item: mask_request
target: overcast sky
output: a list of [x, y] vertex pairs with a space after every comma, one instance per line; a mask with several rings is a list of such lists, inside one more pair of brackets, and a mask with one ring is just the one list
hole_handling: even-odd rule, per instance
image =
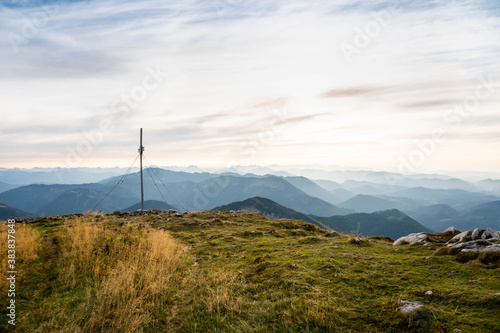
[[0, 10], [0, 53], [1, 167], [127, 167], [137, 155], [139, 129], [144, 127], [144, 143], [148, 160], [155, 165], [222, 167], [233, 165], [298, 165], [341, 166], [380, 170], [422, 172], [434, 170], [500, 170], [500, 3], [496, 1], [427, 1], [229, 0], [135, 1], [3, 1]]

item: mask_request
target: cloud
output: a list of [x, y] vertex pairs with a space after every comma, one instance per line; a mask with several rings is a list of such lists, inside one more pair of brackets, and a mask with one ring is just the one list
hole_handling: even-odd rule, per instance
[[[212, 163], [213, 156], [219, 156], [220, 165], [230, 157], [235, 145], [250, 139], [269, 128], [275, 110], [290, 110], [284, 118], [288, 127], [261, 153], [268, 158], [302, 160], [300, 153], [315, 154], [332, 163], [341, 160], [362, 166], [367, 162], [361, 156], [374, 154], [389, 142], [393, 152], [379, 152], [396, 156], [407, 149], [402, 142], [414, 136], [426, 137], [430, 127], [441, 126], [443, 112], [473, 93], [480, 77], [498, 69], [500, 27], [499, 6], [487, 1], [401, 1], [392, 13], [390, 23], [376, 34], [347, 62], [339, 47], [342, 42], [353, 44], [359, 31], [365, 33], [376, 13], [388, 9], [388, 1], [252, 1], [202, 0], [170, 1], [151, 0], [139, 1], [26, 1], [0, 8], [0, 29], [5, 32], [0, 41], [0, 90], [5, 92], [0, 105], [4, 111], [2, 128], [3, 138], [20, 147], [26, 139], [38, 147], [32, 151], [31, 160], [35, 166], [39, 155], [56, 149], [63, 158], [66, 146], [75, 146], [85, 138], [85, 132], [97, 130], [102, 119], [111, 119], [116, 128], [105, 135], [103, 143], [94, 149], [104, 158], [120, 160], [120, 153], [135, 143], [135, 132], [140, 126], [145, 129], [154, 150], [174, 149], [187, 164]], [[169, 72], [169, 76], [140, 100], [125, 119], [120, 120], [112, 106], [115, 101], [140, 93], [150, 66]], [[496, 94], [483, 103], [476, 115], [463, 122], [464, 129], [473, 130], [499, 127], [494, 113], [500, 100]], [[27, 37], [23, 32], [40, 14], [49, 17]], [[16, 53], [8, 37], [13, 34], [23, 37]], [[469, 139], [487, 145], [487, 138], [478, 137]], [[90, 155], [83, 163], [98, 163]], [[16, 156], [14, 151], [6, 150], [7, 158]], [[339, 146], [355, 147], [348, 151]]]
[[318, 96], [320, 98], [336, 98], [355, 97], [369, 95], [375, 92], [380, 90], [380, 88], [353, 87], [355, 88], [333, 89], [323, 93]]

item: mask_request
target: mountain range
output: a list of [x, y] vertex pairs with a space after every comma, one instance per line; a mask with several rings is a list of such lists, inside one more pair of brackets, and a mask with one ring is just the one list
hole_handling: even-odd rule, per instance
[[[362, 171], [324, 172], [316, 170], [297, 170], [298, 177], [289, 172], [275, 171], [270, 168], [247, 168], [251, 173], [243, 173], [237, 168], [228, 169], [221, 173], [200, 172], [199, 168], [191, 167], [192, 172], [168, 170], [160, 168], [148, 168], [144, 170], [144, 188], [146, 201], [151, 200], [152, 207], [176, 208], [180, 211], [208, 210], [257, 197], [270, 200], [283, 208], [274, 207], [265, 213], [269, 216], [282, 216], [284, 208], [293, 210], [292, 218], [298, 218], [296, 214], [303, 214], [301, 219], [328, 226], [329, 221], [343, 222], [346, 227], [342, 231], [349, 232], [353, 230], [351, 214], [364, 213], [370, 215], [376, 212], [398, 210], [429, 229], [440, 231], [452, 226], [462, 229], [472, 229], [478, 226], [500, 229], [500, 222], [495, 212], [500, 205], [500, 197], [495, 195], [500, 187], [500, 180], [488, 179], [472, 182], [441, 175], [414, 175], [400, 176], [398, 184], [381, 182], [396, 176], [390, 173]], [[19, 209], [19, 214], [40, 216], [82, 213], [93, 209], [110, 212], [135, 208], [140, 200], [140, 176], [138, 172], [132, 173], [125, 177], [118, 174], [122, 169], [91, 169], [84, 168], [64, 170], [64, 175], [75, 177], [74, 184], [41, 184], [45, 182], [55, 181], [61, 171], [57, 169], [38, 169], [29, 171], [18, 169], [0, 169], [0, 202], [13, 209]], [[77, 183], [90, 178], [94, 182]], [[355, 218], [358, 222], [363, 220], [361, 215]], [[309, 174], [315, 178], [307, 178], [303, 174]], [[337, 216], [345, 216], [343, 220]]]
[[19, 209], [6, 205], [7, 204], [0, 203], [0, 220], [6, 220], [13, 217], [22, 218], [29, 218], [34, 217], [34, 215], [23, 211]]
[[279, 219], [283, 218], [292, 219], [298, 219], [315, 224], [328, 230], [333, 230], [350, 234], [357, 234], [365, 236], [383, 235], [395, 239], [412, 233], [421, 232], [430, 232], [430, 230], [400, 211], [395, 209], [376, 212], [370, 214], [362, 213], [349, 214], [342, 216], [321, 217], [312, 215], [304, 214], [278, 204], [271, 200], [259, 197], [255, 197], [246, 200], [225, 205], [214, 208], [213, 210], [230, 210], [252, 212], [257, 212], [271, 219]]

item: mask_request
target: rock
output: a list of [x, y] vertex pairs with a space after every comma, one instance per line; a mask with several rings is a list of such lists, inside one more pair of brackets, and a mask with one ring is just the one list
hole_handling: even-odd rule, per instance
[[333, 230], [331, 231], [327, 234], [326, 233], [326, 237], [339, 237], [340, 235], [340, 233], [336, 232], [338, 231]]
[[484, 245], [477, 244], [477, 246], [472, 248], [468, 248], [462, 249], [461, 253], [462, 252], [500, 252], [500, 244], [496, 244], [488, 245], [484, 246]]
[[476, 241], [471, 241], [460, 243], [450, 243], [446, 245], [447, 247], [452, 248], [457, 248], [461, 249], [461, 252], [483, 252], [487, 251], [496, 252], [500, 252], [500, 244], [496, 244], [489, 242], [491, 241], [483, 240], [478, 240]]
[[483, 232], [482, 236], [481, 234], [481, 239], [485, 239], [500, 240], [500, 235], [493, 230], [494, 229], [488, 228]]
[[432, 296], [433, 295], [433, 291], [431, 290], [429, 290], [425, 292], [425, 295], [428, 296]]
[[485, 230], [480, 228], [476, 228], [472, 233], [472, 240], [474, 240], [480, 237], [481, 233], [485, 231]]
[[448, 244], [445, 246], [452, 248], [458, 249], [462, 249], [461, 253], [462, 252], [483, 252], [487, 251], [496, 252], [500, 252], [500, 244], [495, 244], [490, 242], [486, 240], [478, 240], [476, 241], [471, 241], [462, 243], [458, 243]]
[[400, 238], [395, 241], [394, 240], [393, 246], [396, 246], [401, 244], [405, 242], [410, 244], [414, 244], [418, 242], [423, 242], [428, 239], [428, 238], [427, 234], [423, 233], [413, 233], [406, 236]]
[[413, 302], [404, 300], [397, 302], [401, 305], [398, 309], [400, 312], [406, 315], [411, 315], [417, 311], [419, 309], [423, 307], [423, 305], [417, 302]]
[[449, 233], [454, 234], [458, 232], [456, 228], [452, 226], [451, 226], [445, 230], [444, 233]]
[[462, 330], [457, 328], [455, 329], [451, 332], [458, 333], [462, 332]]
[[295, 264], [291, 264], [291, 268], [298, 268], [298, 265]]
[[465, 238], [466, 237], [471, 233], [470, 229], [469, 231], [465, 231], [461, 233], [460, 233], [452, 238], [448, 243], [458, 242], [462, 242]]
[[362, 238], [358, 237], [354, 237], [353, 240], [356, 244], [358, 244], [362, 243], [363, 239], [362, 241]]

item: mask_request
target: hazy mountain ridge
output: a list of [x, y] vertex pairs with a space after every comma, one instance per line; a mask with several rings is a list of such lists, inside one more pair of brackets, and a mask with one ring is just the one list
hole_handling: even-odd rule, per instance
[[414, 200], [409, 198], [396, 197], [382, 196], [376, 196], [359, 194], [359, 195], [338, 204], [341, 207], [352, 209], [361, 213], [369, 213], [382, 210], [394, 209], [405, 210], [415, 209], [417, 207], [421, 206], [421, 204]]
[[[172, 209], [174, 210], [178, 210], [177, 208], [164, 202], [156, 200], [147, 200], [145, 201], [144, 202], [144, 209], [147, 210], [168, 210]], [[140, 202], [128, 207], [120, 209], [120, 211], [127, 212], [133, 212], [141, 209], [141, 202]]]
[[249, 199], [214, 208], [213, 210], [233, 210], [260, 213], [269, 218], [274, 219], [284, 218], [293, 219], [299, 219], [319, 226], [326, 229], [339, 231], [344, 233], [357, 234], [368, 236], [386, 236], [395, 239], [416, 232], [430, 232], [430, 230], [400, 211], [395, 209], [376, 212], [369, 214], [359, 213], [342, 216], [321, 217], [312, 215], [303, 214], [287, 207], [285, 207], [265, 198], [254, 197]]
[[[428, 228], [440, 230], [452, 225], [466, 229], [472, 229], [477, 225], [500, 228], [498, 220], [483, 204], [498, 201], [499, 197], [492, 194], [499, 184], [500, 180], [486, 179], [473, 184], [483, 190], [472, 192], [461, 189], [435, 189], [422, 186], [409, 188], [403, 186], [376, 183], [395, 175], [391, 173], [362, 171], [332, 172], [336, 175], [349, 176], [357, 179], [345, 179], [340, 183], [331, 180], [311, 179], [301, 176], [294, 176], [289, 172], [275, 172], [269, 168], [247, 168], [243, 174], [229, 172], [221, 173], [200, 172], [198, 168], [191, 167], [192, 172], [167, 170], [159, 168], [144, 169], [145, 200], [166, 201], [170, 205], [184, 211], [184, 207], [191, 211], [208, 209], [255, 197], [262, 197], [302, 214], [327, 217], [356, 213], [371, 213], [383, 210], [397, 209], [409, 215]], [[77, 184], [35, 184], [20, 186], [0, 182], [0, 187], [16, 187], [0, 193], [0, 201], [13, 208], [36, 215], [53, 215], [84, 212], [92, 208], [115, 186], [122, 176], [114, 176], [95, 183]], [[140, 178], [137, 172], [128, 175], [125, 179], [97, 209], [106, 212], [123, 209], [140, 201]], [[432, 183], [469, 184], [473, 183], [455, 178], [437, 175], [405, 175], [401, 184], [413, 182], [425, 184]], [[102, 175], [123, 170], [119, 169], [82, 169], [65, 170], [67, 175], [84, 173], [76, 179], [82, 179], [87, 174]], [[53, 174], [59, 170], [36, 169], [31, 171], [4, 169], [4, 176], [8, 170], [19, 175], [29, 173], [32, 178], [41, 174]], [[158, 176], [167, 187], [156, 180]], [[358, 191], [378, 194], [371, 195]], [[272, 172], [280, 176], [266, 174]], [[151, 179], [152, 175], [157, 185]]]
[[18, 218], [29, 218], [34, 217], [34, 215], [23, 211], [5, 204], [1, 203], [0, 204], [0, 219], [2, 220], [6, 220], [13, 217]]
[[[276, 219], [287, 218], [301, 220], [318, 225], [320, 222], [308, 215], [278, 204], [271, 200], [260, 197], [254, 197], [241, 201], [232, 203], [214, 208], [213, 211], [231, 210], [238, 211], [254, 212], [259, 213], [271, 219]], [[326, 228], [325, 224], [321, 226]]]

